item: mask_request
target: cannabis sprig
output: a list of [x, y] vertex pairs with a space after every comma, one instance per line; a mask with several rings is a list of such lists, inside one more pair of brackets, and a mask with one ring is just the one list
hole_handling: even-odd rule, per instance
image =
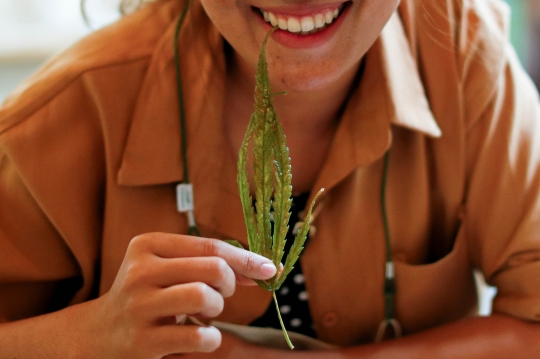
[[[277, 28], [273, 28], [266, 36], [262, 44], [256, 71], [255, 104], [253, 113], [240, 149], [237, 167], [237, 179], [247, 232], [249, 250], [272, 260], [279, 269], [283, 258], [292, 201], [292, 178], [289, 151], [284, 133], [275, 111], [273, 103], [273, 97], [282, 93], [272, 93], [268, 75], [268, 67], [266, 59], [266, 44], [270, 36]], [[323, 190], [322, 188], [314, 198], [310, 206], [304, 221], [298, 231], [282, 269], [272, 279], [257, 282], [261, 288], [272, 292], [281, 326], [286, 340], [290, 348], [294, 349], [282, 320], [275, 293], [283, 283], [288, 275], [292, 270], [302, 251], [308, 234], [313, 207], [317, 198]], [[253, 141], [253, 167], [256, 199], [254, 208], [249, 184], [247, 167], [248, 155], [248, 147]], [[272, 208], [274, 224], [271, 223], [271, 212]]]

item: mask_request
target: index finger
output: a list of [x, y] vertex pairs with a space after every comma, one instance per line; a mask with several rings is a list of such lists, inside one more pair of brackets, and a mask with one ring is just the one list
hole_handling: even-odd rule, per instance
[[157, 256], [164, 258], [201, 257], [218, 257], [223, 258], [236, 274], [250, 278], [263, 280], [272, 278], [276, 273], [276, 269], [272, 261], [260, 255], [233, 246], [220, 240], [182, 235], [163, 233], [151, 233], [139, 236], [132, 240], [141, 242], [142, 247], [150, 251]]

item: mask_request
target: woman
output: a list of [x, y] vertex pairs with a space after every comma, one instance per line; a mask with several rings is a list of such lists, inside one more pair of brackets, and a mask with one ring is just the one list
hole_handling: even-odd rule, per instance
[[[384, 358], [500, 358], [537, 356], [540, 312], [539, 166], [540, 138], [538, 96], [505, 40], [505, 8], [498, 0], [359, 1], [193, 1], [175, 43], [175, 28], [186, 1], [158, 1], [85, 39], [49, 63], [6, 102], [0, 113], [2, 195], [2, 256], [0, 313], [9, 323], [0, 325], [0, 346], [7, 357], [158, 358], [183, 352], [215, 350], [220, 340], [215, 330], [176, 325], [175, 315], [216, 316], [221, 321], [255, 326], [270, 306], [270, 294], [257, 287], [241, 287], [221, 304], [233, 291], [231, 268], [241, 277], [268, 278], [276, 272], [265, 260], [226, 247], [218, 241], [186, 236], [196, 224], [203, 238], [247, 240], [234, 176], [238, 151], [252, 111], [255, 66], [262, 39], [274, 24], [282, 29], [272, 35], [267, 49], [272, 90], [289, 92], [274, 99], [286, 135], [292, 160], [294, 193], [312, 195], [323, 186], [326, 190], [315, 210], [309, 243], [300, 261], [310, 308], [303, 320], [311, 320], [316, 338], [344, 348], [326, 351], [294, 352], [257, 347], [223, 332], [221, 346], [212, 354], [190, 354], [185, 357], [248, 358], [259, 357]], [[499, 287], [492, 317], [472, 318], [477, 302], [472, 270], [479, 268], [490, 283]], [[178, 183], [193, 183], [195, 207], [192, 219], [176, 211], [175, 188]], [[179, 49], [186, 131], [180, 126], [174, 54]], [[374, 344], [379, 327], [386, 338], [402, 330], [406, 337]], [[213, 265], [200, 258], [212, 256]]]

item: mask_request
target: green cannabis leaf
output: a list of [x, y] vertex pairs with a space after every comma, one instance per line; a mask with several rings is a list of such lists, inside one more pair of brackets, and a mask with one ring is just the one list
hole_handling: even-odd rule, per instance
[[[273, 28], [266, 36], [262, 45], [257, 66], [254, 110], [239, 152], [239, 157], [237, 167], [237, 179], [247, 232], [249, 250], [272, 260], [275, 265], [279, 270], [283, 258], [292, 201], [291, 168], [289, 153], [284, 134], [273, 105], [273, 97], [278, 94], [272, 94], [269, 81], [265, 47], [269, 37], [278, 28]], [[303, 249], [307, 236], [313, 207], [317, 198], [323, 190], [322, 188], [314, 198], [305, 219], [297, 233], [282, 270], [269, 280], [256, 282], [264, 289], [273, 292], [273, 296], [281, 326], [286, 340], [290, 348], [294, 348], [289, 338], [281, 317], [275, 293], [285, 281], [287, 275], [291, 272]], [[253, 140], [253, 166], [256, 202], [254, 209], [250, 189], [247, 167], [248, 148]], [[271, 222], [271, 209], [273, 209], [273, 229]]]

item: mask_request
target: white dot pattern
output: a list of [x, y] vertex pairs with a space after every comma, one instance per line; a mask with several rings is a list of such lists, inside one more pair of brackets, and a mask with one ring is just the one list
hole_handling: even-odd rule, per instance
[[280, 310], [281, 314], [289, 314], [291, 311], [291, 307], [288, 305], [282, 305], [281, 307], [280, 305]]
[[290, 321], [291, 326], [296, 328], [301, 326], [302, 324], [302, 323], [301, 319], [297, 318], [295, 318]]

